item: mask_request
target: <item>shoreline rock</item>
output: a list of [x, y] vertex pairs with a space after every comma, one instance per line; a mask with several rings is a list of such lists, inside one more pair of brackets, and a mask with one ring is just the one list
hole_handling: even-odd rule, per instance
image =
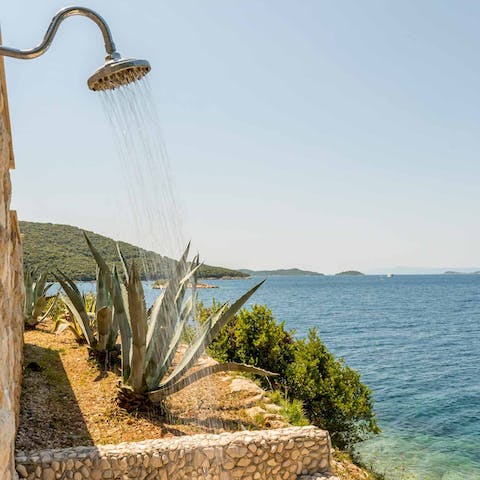
[[[167, 285], [168, 285], [168, 281], [164, 280], [166, 281], [156, 281], [152, 287], [154, 289], [166, 289]], [[196, 287], [198, 289], [214, 289], [219, 287], [217, 286], [205, 283], [198, 283]], [[188, 282], [187, 288], [192, 288], [192, 284]]]

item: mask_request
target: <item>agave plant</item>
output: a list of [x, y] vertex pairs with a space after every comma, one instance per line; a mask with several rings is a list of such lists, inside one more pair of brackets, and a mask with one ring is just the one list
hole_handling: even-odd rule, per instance
[[[82, 324], [77, 321], [78, 315], [75, 314], [75, 310], [70, 307], [71, 303], [65, 295], [60, 294], [59, 300], [63, 307], [63, 315], [59, 315], [55, 321], [54, 328], [54, 333], [60, 334], [67, 329], [73, 334], [75, 339], [79, 344], [83, 344], [87, 343], [87, 339], [86, 339], [81, 326]], [[96, 301], [95, 295], [92, 291], [83, 295], [83, 301], [85, 306], [85, 310], [90, 320], [89, 325], [92, 330], [94, 328]]]
[[[24, 304], [24, 317], [25, 327], [30, 329], [34, 328], [40, 323], [44, 321], [50, 314], [55, 306], [58, 296], [53, 295], [48, 297], [47, 293], [53, 284], [47, 282], [48, 272], [39, 273], [35, 268], [25, 267], [24, 272], [25, 301]], [[51, 301], [50, 305], [47, 304]]]
[[61, 271], [55, 274], [55, 279], [59, 282], [65, 293], [62, 298], [68, 311], [70, 318], [65, 319], [55, 327], [58, 334], [67, 328], [71, 330], [77, 339], [83, 339], [88, 344], [90, 355], [102, 364], [107, 364], [116, 358], [116, 342], [118, 335], [118, 327], [110, 294], [106, 284], [106, 274], [97, 268], [96, 289], [96, 297], [92, 294], [82, 294], [74, 281]]
[[[63, 315], [59, 315], [55, 321], [54, 328], [54, 334], [60, 334], [68, 329], [73, 334], [76, 341], [80, 344], [86, 344], [86, 339], [80, 326], [75, 319], [75, 315], [71, 310], [66, 304], [64, 295], [60, 295], [59, 298], [63, 305]], [[87, 312], [90, 316], [89, 306], [90, 304], [88, 296], [85, 300]], [[93, 292], [90, 296], [94, 297]]]
[[108, 279], [106, 283], [110, 292], [118, 318], [122, 353], [122, 380], [118, 394], [119, 404], [128, 410], [142, 409], [153, 403], [163, 405], [166, 398], [198, 380], [213, 373], [229, 371], [240, 371], [267, 376], [276, 375], [259, 368], [232, 362], [200, 368], [193, 373], [186, 374], [201, 356], [223, 326], [233, 319], [235, 314], [263, 282], [259, 283], [231, 305], [225, 304], [203, 324], [177, 364], [174, 366], [174, 359], [195, 305], [196, 290], [185, 300], [188, 281], [195, 283], [196, 273], [200, 266], [198, 256], [191, 262], [187, 261], [189, 245], [177, 263], [164, 292], [147, 312], [143, 288], [138, 270], [134, 263], [128, 267], [121, 253], [125, 281], [122, 282], [116, 269], [111, 273], [105, 261], [85, 235], [89, 247], [99, 268]]

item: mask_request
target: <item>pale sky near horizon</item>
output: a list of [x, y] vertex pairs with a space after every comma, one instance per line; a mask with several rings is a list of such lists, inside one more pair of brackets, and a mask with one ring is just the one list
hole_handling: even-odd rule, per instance
[[[480, 198], [478, 184], [480, 176], [480, 3], [467, 1], [423, 0], [383, 1], [186, 0], [162, 1], [77, 1], [98, 11], [108, 20], [118, 47], [124, 55], [150, 59], [152, 66], [150, 77], [181, 204], [185, 234], [207, 263], [256, 269], [298, 267], [329, 273], [352, 268], [367, 271], [389, 269], [397, 265], [427, 267], [480, 267]], [[21, 219], [69, 224], [141, 245], [130, 228], [111, 214], [116, 205], [110, 194], [119, 177], [116, 152], [98, 97], [86, 88], [86, 79], [103, 61], [103, 46], [95, 24], [77, 17], [64, 22], [50, 51], [35, 61], [5, 60], [16, 163], [13, 206]], [[66, 4], [59, 1], [23, 1], [3, 4], [0, 17], [4, 45], [28, 49], [39, 42], [53, 14]], [[166, 253], [160, 244], [156, 250]]]

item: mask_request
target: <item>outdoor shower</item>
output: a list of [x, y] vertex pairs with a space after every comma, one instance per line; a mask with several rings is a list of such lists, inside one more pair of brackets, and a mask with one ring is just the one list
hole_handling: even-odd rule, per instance
[[103, 18], [93, 10], [83, 7], [72, 6], [60, 10], [53, 18], [41, 43], [37, 46], [29, 50], [21, 50], [0, 46], [0, 55], [21, 59], [30, 59], [35, 58], [45, 53], [50, 46], [61, 22], [66, 18], [76, 15], [82, 15], [92, 20], [97, 24], [101, 31], [103, 36], [106, 51], [105, 64], [96, 71], [88, 80], [88, 87], [94, 91], [114, 89], [138, 80], [145, 76], [151, 69], [149, 62], [145, 60], [131, 59], [124, 59], [116, 49], [109, 27]]

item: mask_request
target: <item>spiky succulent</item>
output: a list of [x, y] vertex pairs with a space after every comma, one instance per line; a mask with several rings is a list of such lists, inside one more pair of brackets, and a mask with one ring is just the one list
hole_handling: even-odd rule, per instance
[[105, 282], [110, 292], [118, 319], [121, 340], [122, 356], [122, 386], [119, 392], [120, 403], [127, 408], [137, 408], [142, 401], [161, 402], [169, 395], [178, 391], [195, 381], [217, 372], [232, 371], [240, 371], [267, 376], [275, 375], [260, 368], [234, 363], [218, 364], [198, 369], [192, 374], [187, 374], [223, 326], [233, 319], [236, 313], [263, 282], [259, 283], [231, 305], [225, 304], [204, 322], [178, 363], [174, 366], [174, 359], [195, 305], [196, 291], [192, 289], [193, 293], [185, 301], [185, 296], [188, 282], [196, 283], [196, 273], [200, 266], [198, 256], [191, 262], [187, 261], [189, 249], [188, 245], [172, 273], [165, 291], [158, 298], [148, 312], [146, 308], [143, 288], [138, 270], [134, 262], [128, 268], [120, 252], [124, 273], [124, 283], [115, 268], [112, 274], [103, 259], [85, 234], [89, 247], [101, 272], [108, 278]]
[[[70, 308], [66, 304], [64, 295], [59, 295], [59, 301], [63, 307], [63, 314], [59, 315], [55, 320], [54, 327], [54, 334], [60, 334], [68, 329], [73, 334], [76, 341], [80, 344], [88, 343], [79, 324], [76, 319], [74, 314]], [[94, 303], [94, 294], [91, 292], [92, 302], [90, 302], [88, 296], [85, 299], [86, 308], [88, 313], [90, 314], [90, 305]]]
[[45, 320], [49, 316], [55, 305], [56, 301], [55, 295], [48, 296], [47, 293], [53, 284], [47, 282], [48, 272], [39, 273], [35, 268], [25, 267], [24, 272], [25, 301], [24, 304], [24, 319], [26, 328], [33, 328], [37, 325]]
[[115, 351], [118, 334], [118, 323], [116, 322], [112, 300], [106, 284], [106, 274], [97, 268], [96, 289], [96, 297], [92, 294], [82, 294], [74, 281], [61, 271], [54, 275], [65, 293], [62, 298], [71, 318], [62, 321], [55, 327], [58, 334], [66, 328], [70, 328], [78, 339], [84, 339], [93, 354]]

